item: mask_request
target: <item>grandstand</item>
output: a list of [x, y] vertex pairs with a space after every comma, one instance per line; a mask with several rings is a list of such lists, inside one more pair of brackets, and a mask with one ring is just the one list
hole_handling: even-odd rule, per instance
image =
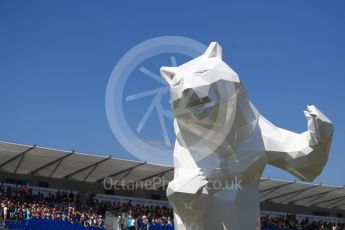
[[[0, 142], [0, 184], [2, 201], [11, 198], [9, 194], [14, 194], [19, 204], [30, 206], [29, 202], [40, 201], [44, 200], [44, 206], [55, 202], [67, 204], [60, 209], [68, 211], [61, 216], [69, 216], [73, 209], [77, 213], [71, 203], [77, 205], [78, 201], [86, 201], [89, 206], [82, 205], [78, 209], [86, 210], [88, 221], [98, 223], [88, 226], [85, 221], [81, 224], [73, 218], [68, 222], [63, 221], [59, 218], [34, 219], [31, 212], [31, 218], [27, 221], [24, 216], [19, 220], [12, 219], [7, 221], [7, 227], [14, 229], [19, 229], [31, 227], [31, 229], [55, 228], [83, 229], [87, 227], [97, 229], [104, 228], [104, 222], [96, 218], [104, 219], [105, 214], [101, 215], [90, 207], [96, 207], [103, 212], [117, 210], [116, 217], [121, 213], [126, 213], [126, 222], [130, 216], [140, 217], [143, 225], [148, 212], [156, 222], [156, 226], [162, 226], [151, 229], [173, 229], [171, 211], [165, 193], [166, 186], [173, 177], [173, 167], [168, 165], [161, 165], [145, 162], [114, 158], [110, 156], [91, 155], [74, 151], [68, 151], [46, 148], [35, 145], [24, 145], [6, 142]], [[262, 223], [268, 225], [267, 222], [274, 220], [276, 225], [280, 222], [293, 222], [289, 214], [293, 214], [293, 220], [301, 223], [306, 220], [312, 222], [337, 224], [343, 227], [345, 210], [345, 188], [338, 186], [297, 182], [267, 178], [262, 178], [260, 184], [260, 191]], [[127, 183], [115, 187], [120, 181], [124, 181]], [[150, 187], [136, 186], [141, 184], [148, 185], [155, 185]], [[85, 215], [80, 212], [75, 215]], [[10, 193], [6, 193], [9, 189]]]

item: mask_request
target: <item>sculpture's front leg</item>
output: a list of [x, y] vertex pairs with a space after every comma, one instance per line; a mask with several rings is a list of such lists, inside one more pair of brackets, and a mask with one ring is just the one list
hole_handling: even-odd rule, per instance
[[174, 165], [175, 169], [174, 174], [174, 179], [169, 184], [167, 190], [167, 196], [175, 212], [175, 230], [185, 230], [187, 229], [186, 225], [193, 226], [205, 211], [206, 207], [208, 204], [208, 198], [206, 191], [207, 180], [200, 171], [200, 168], [195, 163], [191, 156], [190, 152], [176, 141], [174, 153]]
[[311, 181], [320, 174], [328, 158], [333, 134], [333, 124], [325, 115], [314, 106], [308, 106], [306, 111], [304, 112], [308, 122], [308, 131], [300, 134], [295, 133], [282, 129], [276, 127], [264, 118], [260, 117], [259, 123], [261, 130], [265, 146], [267, 159], [268, 163], [288, 171], [297, 177], [302, 180]]
[[194, 226], [199, 220], [203, 215], [207, 209], [209, 199], [206, 188], [207, 181], [200, 173], [191, 171], [187, 169], [178, 169], [183, 171], [181, 175], [174, 178], [174, 180], [170, 182], [167, 191], [167, 195], [170, 203], [174, 209], [175, 213], [175, 220], [176, 230], [183, 230], [190, 229], [186, 226]]

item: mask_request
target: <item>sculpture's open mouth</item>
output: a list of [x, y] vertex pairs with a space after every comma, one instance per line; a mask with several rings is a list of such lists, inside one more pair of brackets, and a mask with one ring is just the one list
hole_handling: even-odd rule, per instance
[[209, 97], [201, 97], [203, 98], [199, 98], [195, 100], [191, 100], [186, 104], [186, 108], [197, 108], [201, 107], [206, 108], [214, 105], [215, 103], [215, 101], [211, 101]]
[[210, 115], [213, 110], [213, 109], [216, 104], [216, 102], [212, 100], [211, 101], [209, 97], [204, 97], [197, 100], [192, 101], [187, 103], [186, 108], [187, 108], [195, 115], [196, 115], [198, 119], [202, 119]]
[[216, 101], [212, 100], [211, 100], [207, 97], [203, 97], [205, 98], [200, 98], [196, 100], [191, 100], [181, 105], [181, 101], [174, 102], [174, 113], [176, 117], [180, 117], [180, 118], [185, 116], [190, 117], [188, 116], [193, 115], [198, 119], [203, 119], [209, 116], [217, 105]]

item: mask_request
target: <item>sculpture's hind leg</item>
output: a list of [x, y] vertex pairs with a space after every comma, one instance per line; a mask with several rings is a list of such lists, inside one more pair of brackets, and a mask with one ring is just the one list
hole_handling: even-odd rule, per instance
[[213, 195], [210, 199], [210, 204], [206, 213], [200, 225], [205, 226], [205, 229], [210, 230], [210, 229], [219, 230], [256, 230], [256, 225], [257, 219], [260, 215], [259, 206], [259, 199], [258, 182], [253, 182], [253, 184], [242, 186], [242, 188], [237, 190], [234, 189], [222, 190]]
[[[255, 230], [256, 226], [257, 218], [259, 218], [259, 199], [258, 182], [254, 182], [253, 184], [247, 185], [237, 190], [233, 188], [229, 189], [224, 189], [208, 194], [207, 199], [196, 199], [192, 208], [188, 203], [184, 206], [180, 202], [179, 210], [184, 214], [175, 213], [174, 217], [175, 219], [175, 229], [178, 230]], [[181, 211], [182, 206], [186, 209]], [[173, 206], [177, 204], [172, 201]]]

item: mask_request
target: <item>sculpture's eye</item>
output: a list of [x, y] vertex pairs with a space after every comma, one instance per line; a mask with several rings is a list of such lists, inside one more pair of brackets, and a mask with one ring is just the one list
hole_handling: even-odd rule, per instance
[[201, 76], [205, 74], [210, 70], [206, 69], [201, 69], [203, 70], [198, 70], [197, 72], [193, 73], [198, 76]]
[[177, 86], [181, 83], [182, 79], [181, 77], [181, 79], [174, 81], [172, 87], [176, 87]]

